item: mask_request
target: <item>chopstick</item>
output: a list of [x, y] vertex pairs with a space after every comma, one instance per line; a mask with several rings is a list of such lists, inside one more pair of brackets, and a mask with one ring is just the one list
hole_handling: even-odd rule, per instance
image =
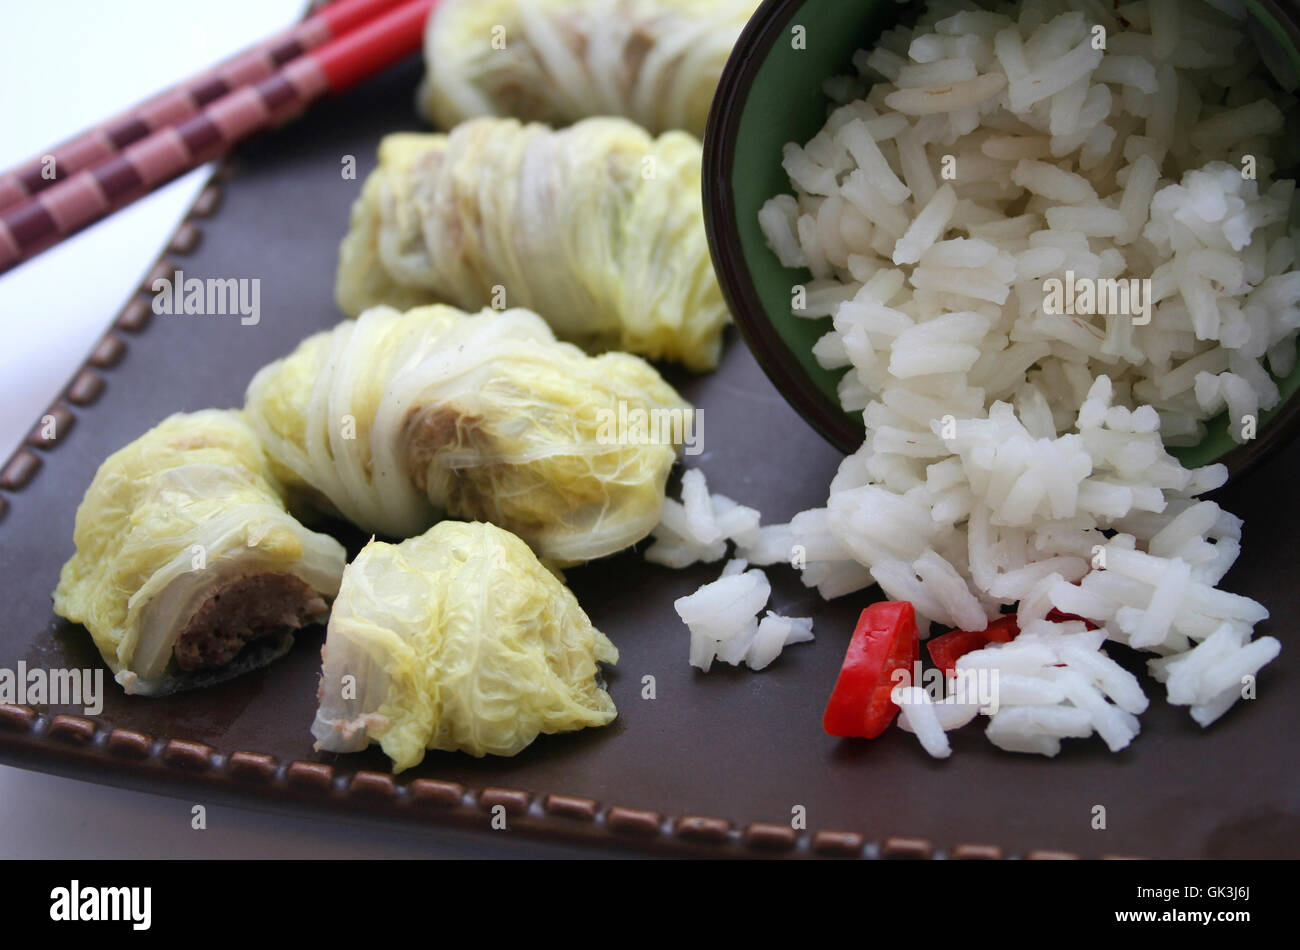
[[208, 103], [239, 87], [265, 79], [286, 63], [370, 21], [403, 0], [336, 0], [292, 27], [218, 64], [166, 91], [0, 175], [0, 213], [84, 169], [101, 162], [150, 133], [192, 117]]
[[425, 21], [436, 0], [406, 0], [402, 4], [289, 61], [261, 80], [239, 87], [203, 105], [195, 114], [148, 134], [95, 164], [0, 213], [0, 274], [169, 181], [228, 150], [253, 134], [284, 122], [327, 94], [342, 92], [419, 49]]

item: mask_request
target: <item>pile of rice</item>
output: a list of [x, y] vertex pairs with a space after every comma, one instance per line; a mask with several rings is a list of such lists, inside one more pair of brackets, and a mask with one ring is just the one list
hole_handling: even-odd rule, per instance
[[663, 518], [643, 556], [650, 562], [677, 568], [700, 562], [713, 563], [726, 557], [729, 542], [734, 545], [735, 557], [727, 562], [718, 580], [675, 602], [675, 608], [691, 633], [690, 664], [707, 673], [715, 659], [736, 666], [743, 664], [756, 671], [767, 668], [780, 654], [785, 646], [813, 640], [812, 618], [787, 618], [770, 611], [760, 620], [757, 616], [767, 604], [772, 590], [765, 573], [750, 563], [769, 565], [787, 560], [792, 542], [788, 526], [760, 528], [760, 513], [721, 494], [710, 494], [704, 474], [695, 468], [683, 474], [681, 489], [682, 501], [666, 498]]
[[[1160, 0], [1122, 4], [1033, 0], [986, 9], [965, 1], [933, 0], [914, 27], [895, 29], [854, 59], [861, 76], [833, 78], [825, 87], [834, 104], [825, 128], [806, 144], [787, 144], [783, 160], [795, 194], [774, 196], [759, 215], [763, 232], [784, 265], [812, 271], [799, 316], [834, 320], [814, 351], [823, 367], [847, 367], [839, 393], [845, 409], [864, 413], [867, 437], [834, 478], [825, 507], [799, 513], [788, 526], [747, 527], [737, 552], [757, 566], [796, 557], [805, 583], [832, 599], [878, 584], [888, 598], [912, 601], [923, 623], [976, 631], [1014, 605], [1021, 635], [960, 659], [958, 671], [997, 671], [998, 703], [978, 708], [918, 688], [900, 691], [903, 724], [935, 755], [948, 755], [946, 731], [988, 714], [987, 737], [1004, 750], [1056, 755], [1062, 739], [1097, 735], [1115, 752], [1131, 743], [1148, 702], [1139, 681], [1104, 653], [1107, 640], [1152, 653], [1148, 672], [1204, 727], [1249, 692], [1254, 676], [1280, 649], [1274, 637], [1251, 638], [1267, 609], [1217, 586], [1240, 552], [1241, 521], [1200, 496], [1225, 482], [1223, 466], [1187, 470], [1164, 447], [1198, 442], [1225, 408], [1233, 439], [1250, 439], [1260, 411], [1280, 401], [1273, 377], [1293, 369], [1300, 316], [1299, 234], [1288, 228], [1295, 182], [1272, 181], [1292, 97], [1269, 84], [1244, 29], [1242, 4]], [[1150, 279], [1150, 317], [1046, 313], [1046, 281], [1068, 277]], [[1048, 620], [1053, 608], [1097, 625]]]

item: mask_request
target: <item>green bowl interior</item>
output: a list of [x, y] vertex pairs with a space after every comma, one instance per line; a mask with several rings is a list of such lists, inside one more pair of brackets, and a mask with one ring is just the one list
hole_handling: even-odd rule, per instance
[[[794, 316], [790, 310], [793, 288], [812, 279], [807, 269], [785, 269], [767, 245], [757, 221], [763, 203], [776, 194], [791, 192], [789, 179], [781, 166], [782, 147], [789, 142], [805, 143], [824, 126], [828, 100], [821, 88], [824, 79], [852, 71], [852, 55], [898, 21], [900, 6], [891, 0], [856, 3], [809, 0], [794, 9], [760, 66], [744, 100], [737, 128], [730, 182], [741, 251], [753, 286], [767, 319], [796, 364], [835, 411], [840, 411], [836, 386], [846, 370], [825, 370], [812, 355], [813, 344], [832, 327], [830, 318], [810, 319]], [[1170, 450], [1187, 466], [1210, 464], [1238, 447], [1229, 434], [1227, 413], [1207, 423], [1208, 433], [1198, 445]], [[1279, 44], [1288, 64], [1300, 75], [1300, 52], [1282, 25], [1256, 0], [1247, 0], [1251, 14]], [[1260, 434], [1300, 388], [1300, 361], [1288, 377], [1276, 379], [1283, 398], [1276, 408], [1260, 413]], [[861, 427], [861, 414], [843, 414]], [[800, 48], [795, 29], [801, 28], [805, 48]]]

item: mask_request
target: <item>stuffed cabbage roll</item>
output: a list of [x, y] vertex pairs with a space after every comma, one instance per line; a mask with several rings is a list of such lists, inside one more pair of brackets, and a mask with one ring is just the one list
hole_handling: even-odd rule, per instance
[[419, 96], [421, 108], [436, 124], [447, 128], [465, 119], [485, 115], [504, 115], [561, 125], [594, 115], [623, 115], [655, 132], [682, 128], [702, 138], [713, 94], [731, 50], [759, 0], [443, 0], [426, 23], [425, 52], [428, 72]]
[[[692, 408], [643, 360], [619, 352], [591, 358], [572, 345], [560, 343], [537, 315], [520, 309], [469, 315], [448, 306], [434, 305], [403, 313], [382, 306], [304, 341], [293, 354], [260, 370], [247, 391], [247, 412], [280, 478], [297, 497], [371, 532], [400, 539], [417, 535], [446, 516], [491, 522], [517, 533], [541, 555], [561, 566], [612, 554], [647, 536], [660, 521], [666, 480], [691, 419]], [[666, 414], [682, 426], [662, 425], [644, 438], [622, 438], [614, 422], [619, 411]]]
[[395, 545], [372, 540], [347, 569], [329, 621], [318, 697], [320, 705], [311, 730], [318, 750], [352, 753], [378, 741], [398, 772], [420, 763], [427, 749], [512, 756], [540, 735], [609, 724], [618, 711], [598, 680], [598, 663], [617, 663], [618, 650], [590, 621], [569, 589], [540, 563], [523, 541], [488, 523], [443, 522], [421, 536]]
[[211, 410], [172, 416], [109, 458], [100, 467], [75, 516], [76, 554], [64, 565], [54, 597], [54, 612], [86, 627], [107, 664], [128, 694], [159, 695], [215, 682], [270, 662], [289, 649], [295, 629], [323, 620], [329, 600], [336, 594], [347, 557], [342, 546], [330, 537], [310, 531], [287, 513], [257, 439], [238, 411]]
[[366, 179], [341, 248], [335, 298], [350, 317], [377, 303], [406, 308], [416, 302], [445, 302], [464, 308], [519, 306], [540, 313], [560, 338], [593, 351], [617, 349], [651, 358], [677, 361], [698, 372], [716, 367], [728, 313], [713, 272], [701, 214], [701, 145], [686, 133], [670, 132], [656, 139], [626, 119], [590, 119], [560, 131], [507, 119], [480, 119], [465, 123], [448, 136], [407, 134], [386, 137], [379, 150], [380, 166]]

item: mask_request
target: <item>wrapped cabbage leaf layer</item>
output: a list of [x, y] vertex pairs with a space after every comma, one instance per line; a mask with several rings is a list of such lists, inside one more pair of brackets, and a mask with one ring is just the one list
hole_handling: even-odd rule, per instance
[[732, 48], [759, 0], [442, 0], [427, 22], [425, 38], [426, 77], [419, 94], [420, 107], [438, 126], [449, 127], [470, 117], [499, 114], [561, 126], [594, 115], [622, 115], [655, 132], [681, 128], [702, 138], [715, 89]]
[[105, 661], [128, 694], [161, 695], [212, 683], [268, 663], [289, 650], [295, 629], [324, 620], [328, 600], [336, 594], [347, 557], [341, 544], [327, 536], [310, 531], [288, 514], [258, 442], [238, 411], [211, 410], [172, 416], [103, 462], [75, 515], [76, 554], [64, 565], [53, 599], [56, 614], [86, 626]]
[[681, 363], [698, 372], [716, 367], [728, 314], [712, 268], [701, 212], [701, 144], [687, 133], [669, 132], [655, 139], [631, 121], [599, 117], [559, 131], [510, 119], [479, 119], [461, 125], [448, 136], [405, 133], [386, 137], [379, 148], [380, 165], [367, 179], [352, 210], [350, 231], [341, 244], [335, 297], [344, 312], [353, 317], [370, 306], [444, 302], [466, 309], [518, 306], [540, 313], [560, 338], [595, 352], [614, 349]]
[[377, 741], [398, 772], [421, 762], [427, 750], [463, 751], [475, 756], [517, 754], [539, 735], [605, 725], [618, 715], [612, 699], [597, 681], [598, 663], [617, 663], [618, 650], [590, 621], [569, 589], [542, 565], [522, 541], [502, 529], [483, 523], [443, 522], [421, 536], [395, 545], [372, 540], [347, 569], [329, 621], [319, 693], [320, 704], [311, 730], [318, 750], [354, 753]]
[[[643, 360], [620, 352], [594, 357], [556, 339], [542, 319], [527, 310], [491, 311], [470, 315], [442, 304], [401, 312], [382, 306], [304, 341], [293, 354], [262, 369], [249, 386], [245, 408], [281, 480], [300, 500], [349, 520], [366, 531], [397, 539], [416, 536], [444, 517], [493, 522], [522, 537], [541, 556], [564, 566], [616, 553], [648, 535], [660, 521], [667, 477], [692, 418], [692, 408]], [[625, 438], [614, 422], [622, 412], [663, 419], [664, 423], [643, 438]]]

